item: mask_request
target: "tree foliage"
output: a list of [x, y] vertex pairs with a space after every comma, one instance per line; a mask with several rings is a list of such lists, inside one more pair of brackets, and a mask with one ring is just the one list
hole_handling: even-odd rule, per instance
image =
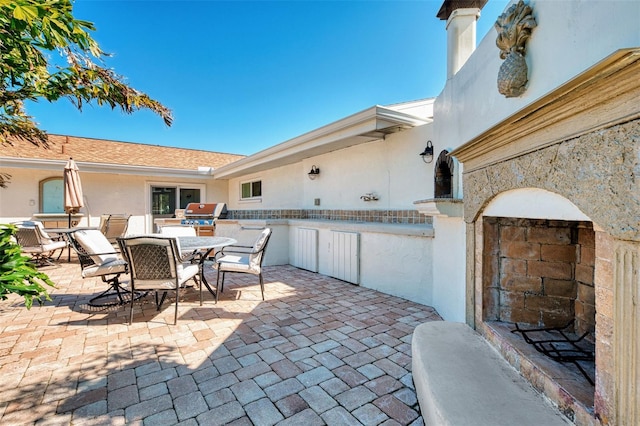
[[[80, 111], [85, 104], [94, 102], [98, 105], [107, 105], [114, 109], [118, 107], [127, 114], [142, 109], [148, 109], [159, 115], [167, 125], [171, 125], [172, 117], [170, 110], [157, 101], [125, 84], [122, 77], [102, 66], [107, 55], [89, 33], [95, 30], [93, 23], [73, 18], [71, 0], [0, 0], [0, 145], [10, 142], [7, 137], [15, 137], [27, 140], [36, 145], [47, 146], [46, 132], [40, 129], [24, 109], [24, 101], [43, 99], [52, 102], [65, 97]], [[57, 62], [52, 59], [52, 52], [58, 55]]]
[[54, 284], [46, 274], [38, 271], [37, 267], [31, 262], [31, 258], [21, 253], [21, 248], [12, 238], [18, 228], [12, 225], [0, 224], [0, 300], [6, 300], [8, 294], [13, 293], [20, 295], [24, 298], [25, 305], [29, 310], [33, 303], [34, 299], [41, 305], [47, 300], [51, 300], [46, 288], [44, 285], [54, 287]]

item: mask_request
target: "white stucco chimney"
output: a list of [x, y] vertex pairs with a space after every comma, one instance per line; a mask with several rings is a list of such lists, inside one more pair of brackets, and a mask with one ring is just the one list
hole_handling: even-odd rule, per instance
[[476, 48], [476, 22], [480, 15], [481, 8], [486, 4], [487, 0], [445, 0], [438, 13], [437, 17], [442, 20], [446, 20], [447, 40], [447, 79], [452, 78], [464, 64]]

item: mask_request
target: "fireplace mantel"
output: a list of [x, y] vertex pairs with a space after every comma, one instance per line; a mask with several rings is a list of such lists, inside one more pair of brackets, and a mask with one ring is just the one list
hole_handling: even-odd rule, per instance
[[637, 101], [640, 96], [640, 48], [618, 50], [603, 60], [566, 83], [449, 153], [463, 163], [466, 173], [558, 143], [565, 140], [640, 117], [640, 107]]

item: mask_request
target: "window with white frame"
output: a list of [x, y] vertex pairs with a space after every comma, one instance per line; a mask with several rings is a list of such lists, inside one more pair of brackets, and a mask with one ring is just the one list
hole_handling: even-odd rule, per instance
[[262, 196], [262, 184], [261, 180], [256, 180], [254, 181], [250, 181], [241, 183], [241, 200], [249, 200], [259, 198]]

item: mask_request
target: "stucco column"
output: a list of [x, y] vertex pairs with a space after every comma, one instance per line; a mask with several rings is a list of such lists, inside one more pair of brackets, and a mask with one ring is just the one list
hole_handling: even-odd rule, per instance
[[447, 21], [447, 79], [452, 78], [464, 64], [476, 48], [476, 22], [480, 15], [480, 8], [461, 8], [453, 11]]

